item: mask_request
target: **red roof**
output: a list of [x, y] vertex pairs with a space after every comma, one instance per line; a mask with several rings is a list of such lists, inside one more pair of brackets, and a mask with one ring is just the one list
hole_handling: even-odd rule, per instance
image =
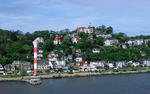
[[81, 31], [79, 30], [84, 30], [86, 28], [84, 27], [80, 27], [76, 30]]
[[53, 59], [55, 57], [48, 57], [49, 59]]
[[80, 66], [84, 66], [82, 65], [86, 64], [88, 65], [87, 61], [83, 60], [84, 61], [80, 62]]
[[76, 39], [79, 40], [80, 38], [80, 36], [76, 36]]
[[73, 66], [75, 69], [79, 69], [81, 67], [76, 65], [75, 65]]
[[62, 37], [56, 36], [57, 41], [58, 40], [62, 40]]

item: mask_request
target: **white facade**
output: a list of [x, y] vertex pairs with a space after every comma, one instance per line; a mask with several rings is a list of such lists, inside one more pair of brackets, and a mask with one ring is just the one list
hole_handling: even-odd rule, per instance
[[143, 45], [144, 41], [143, 39], [133, 39], [126, 42], [126, 43], [130, 45], [128, 46], [136, 46]]
[[95, 48], [91, 50], [93, 51], [91, 52], [96, 53], [100, 53], [100, 50], [96, 48]]
[[72, 41], [73, 43], [77, 43], [79, 41], [74, 37], [73, 36]]
[[116, 68], [117, 69], [124, 67], [122, 66], [125, 65], [125, 62], [120, 62], [122, 61], [118, 62], [115, 62]]
[[82, 60], [82, 57], [78, 57], [74, 60], [77, 62], [82, 62], [83, 58]]
[[104, 43], [105, 46], [112, 46], [118, 44], [120, 42], [116, 39], [112, 39], [114, 40], [105, 40]]
[[4, 69], [2, 65], [0, 63], [0, 74], [4, 74]]
[[148, 41], [149, 43], [150, 39], [145, 39], [144, 41], [146, 45]]
[[99, 34], [95, 36], [98, 37], [100, 36], [106, 39], [107, 38], [111, 38], [113, 36], [110, 34], [106, 34], [108, 35], [103, 34]]
[[143, 60], [143, 65], [145, 65], [149, 67], [150, 65], [150, 60], [145, 60], [144, 62]]
[[46, 64], [38, 64], [37, 69], [40, 70], [49, 70], [49, 64], [44, 63]]
[[65, 67], [66, 66], [66, 62], [64, 61], [56, 61], [57, 66], [60, 67]]
[[78, 40], [82, 39], [78, 36], [74, 36], [73, 38], [72, 36], [72, 41], [73, 43], [77, 43], [78, 41]]
[[133, 66], [136, 67], [140, 66], [140, 63], [138, 62], [133, 62]]
[[84, 27], [80, 27], [76, 30], [79, 32], [82, 32], [90, 34], [91, 32], [92, 34], [94, 30], [93, 27], [88, 26], [90, 27], [86, 28]]
[[95, 68], [100, 67], [104, 67], [104, 63], [100, 62], [90, 62], [90, 68]]
[[57, 45], [62, 43], [61, 40], [56, 39], [53, 41], [54, 45]]
[[107, 64], [109, 68], [113, 68], [114, 67], [113, 63], [107, 63]]

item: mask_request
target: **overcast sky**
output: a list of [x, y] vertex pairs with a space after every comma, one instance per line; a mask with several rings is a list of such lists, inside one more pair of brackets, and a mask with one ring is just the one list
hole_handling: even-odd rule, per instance
[[99, 26], [103, 24], [107, 26], [111, 26], [113, 27], [115, 32], [123, 32], [129, 35], [133, 36], [142, 34], [145, 35], [150, 35], [150, 0], [0, 0], [0, 27], [1, 29], [14, 30], [20, 30], [24, 32], [32, 32], [36, 30], [59, 30], [67, 28], [73, 30], [80, 26], [88, 26], [89, 22], [91, 22], [93, 26]]

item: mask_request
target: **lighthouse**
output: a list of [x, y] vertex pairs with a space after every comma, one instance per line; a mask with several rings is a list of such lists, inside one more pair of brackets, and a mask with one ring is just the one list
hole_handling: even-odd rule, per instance
[[38, 54], [38, 51], [39, 43], [43, 43], [44, 41], [45, 40], [41, 37], [36, 38], [33, 42], [34, 50], [34, 71], [33, 76], [29, 81], [30, 84], [35, 85], [41, 84], [41, 82], [40, 78], [37, 74], [38, 62], [37, 63], [38, 58], [37, 60], [38, 56], [37, 58]]
[[37, 52], [38, 48], [38, 44], [41, 43], [45, 42], [43, 41], [45, 40], [41, 37], [36, 38], [33, 42], [34, 50], [34, 76], [37, 76], [37, 65], [38, 67], [37, 62], [37, 56], [38, 52], [37, 54], [38, 50]]
[[38, 42], [37, 41], [33, 41], [34, 49], [34, 76], [38, 75], [37, 74], [37, 46]]

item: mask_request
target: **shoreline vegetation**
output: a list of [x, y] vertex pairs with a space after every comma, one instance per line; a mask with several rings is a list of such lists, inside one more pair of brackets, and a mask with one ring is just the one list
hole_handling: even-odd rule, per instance
[[[136, 68], [132, 69], [125, 69], [115, 70], [109, 71], [95, 72], [87, 72], [73, 73], [58, 73], [60, 74], [56, 73], [58, 74], [54, 73], [56, 74], [51, 74], [39, 75], [41, 79], [52, 79], [59, 78], [74, 77], [83, 77], [94, 76], [107, 75], [111, 75], [124, 74], [128, 74], [143, 73], [150, 73], [150, 68], [144, 69], [139, 69]], [[0, 82], [5, 81], [19, 81], [28, 82], [25, 80], [30, 79], [32, 78], [32, 76], [13, 76], [15, 77], [11, 76], [10, 77], [8, 76], [4, 77], [0, 77]]]

